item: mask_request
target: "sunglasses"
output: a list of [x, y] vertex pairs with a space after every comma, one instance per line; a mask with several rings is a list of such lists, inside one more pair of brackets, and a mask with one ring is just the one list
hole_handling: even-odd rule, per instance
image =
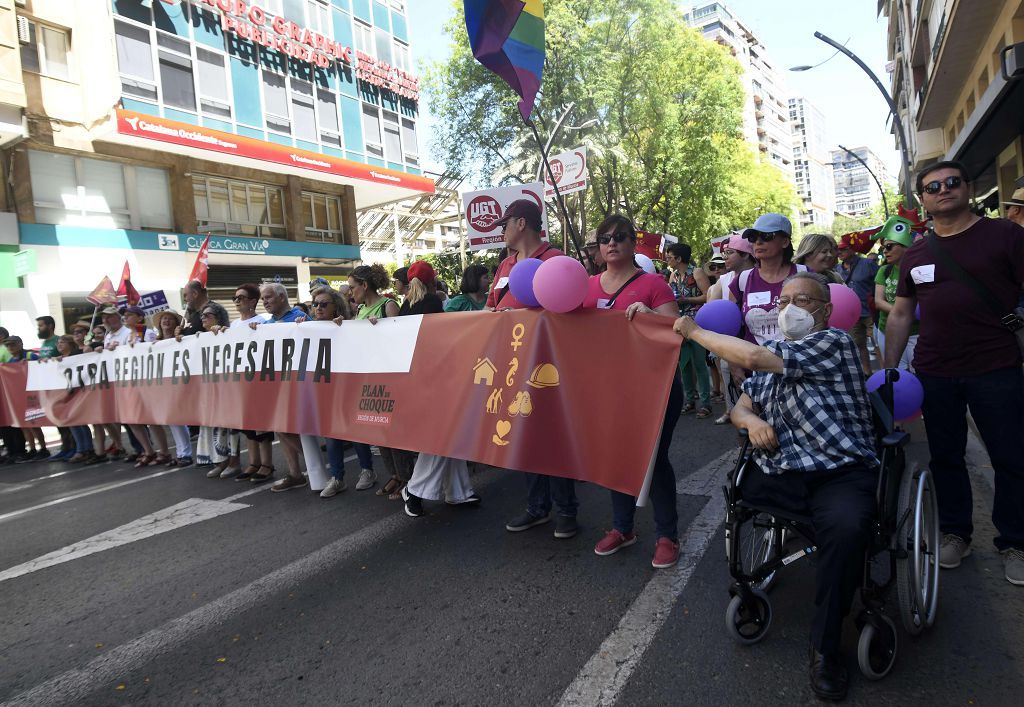
[[318, 309], [325, 308], [331, 305], [333, 303], [329, 301], [316, 301], [312, 303], [312, 307]]
[[901, 245], [902, 244], [894, 243], [888, 243], [883, 246], [883, 250], [886, 252], [889, 252], [894, 248]]
[[232, 296], [232, 301], [236, 303], [241, 302], [239, 301], [245, 300], [252, 299], [247, 296], [243, 295], [237, 295], [233, 297]]
[[951, 191], [960, 187], [964, 183], [962, 177], [956, 176], [951, 176], [943, 180], [935, 180], [924, 185], [923, 192], [930, 195], [938, 194], [942, 189], [943, 184], [947, 189]]
[[707, 267], [708, 267], [708, 270], [714, 271], [721, 270], [724, 266], [720, 264], [716, 263], [709, 263]]
[[623, 243], [628, 239], [632, 239], [633, 237], [632, 233], [620, 231], [610, 234], [605, 234], [597, 236], [597, 240], [600, 245], [606, 245], [613, 241], [616, 243]]
[[776, 232], [770, 232], [766, 233], [762, 232], [755, 232], [751, 234], [744, 235], [744, 239], [753, 244], [758, 242], [769, 243], [775, 240], [776, 237], [780, 235], [784, 236], [787, 234]]

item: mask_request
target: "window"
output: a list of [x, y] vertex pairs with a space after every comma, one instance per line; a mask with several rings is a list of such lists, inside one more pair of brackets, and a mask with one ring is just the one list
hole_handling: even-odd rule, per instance
[[328, 242], [341, 242], [342, 238], [340, 197], [308, 192], [302, 192], [303, 212], [306, 239], [311, 241]]
[[379, 60], [388, 64], [392, 64], [391, 35], [383, 28], [378, 27], [374, 29], [377, 57]]
[[201, 111], [205, 113], [227, 118], [231, 117], [231, 105], [228, 93], [228, 87], [224, 56], [201, 48], [197, 48], [198, 72]]
[[313, 142], [317, 142], [317, 133], [314, 106], [312, 85], [307, 82], [293, 79], [291, 81], [291, 98], [293, 114], [294, 135], [299, 139]]
[[332, 37], [332, 31], [331, 12], [328, 4], [330, 0], [307, 0], [307, 26], [311, 29], [315, 30], [327, 37]]
[[394, 43], [394, 65], [395, 67], [408, 72], [412, 70], [409, 54], [409, 47], [405, 43], [395, 40]]
[[140, 228], [167, 229], [173, 227], [170, 200], [169, 178], [166, 170], [134, 166], [116, 162], [33, 150], [29, 150], [30, 177], [37, 222], [43, 223], [111, 228]]
[[354, 42], [356, 50], [372, 56], [373, 52], [371, 37], [371, 28], [367, 25], [359, 21], [355, 21], [354, 24], [355, 33]]
[[192, 111], [196, 111], [195, 88], [191, 60], [182, 56], [161, 49], [158, 53], [159, 60], [160, 80], [164, 104], [173, 107]]
[[268, 71], [264, 69], [262, 73], [265, 115], [267, 127], [273, 130], [286, 133], [291, 133], [291, 124], [289, 118], [287, 91], [285, 84], [285, 77]]
[[20, 45], [22, 69], [35, 72], [51, 77], [66, 80], [70, 79], [69, 59], [70, 51], [70, 44], [67, 32], [45, 25], [29, 22], [29, 41]]
[[367, 154], [379, 158], [383, 158], [384, 154], [379, 115], [378, 111], [374, 106], [363, 105], [363, 130], [366, 150]]
[[123, 94], [156, 101], [157, 93], [153, 64], [152, 50], [149, 31], [117, 20], [115, 24], [115, 41]]
[[403, 158], [398, 115], [385, 111], [383, 112], [384, 120], [384, 138], [386, 158], [390, 161], [395, 162], [401, 162]]
[[407, 118], [402, 118], [402, 140], [404, 147], [405, 160], [407, 164], [414, 166], [418, 166], [418, 145], [417, 141], [415, 123], [411, 120]]
[[341, 147], [341, 143], [337, 104], [334, 93], [323, 89], [317, 89], [317, 117], [319, 121], [321, 143]]
[[233, 180], [203, 175], [193, 175], [193, 188], [198, 230], [202, 233], [282, 238], [287, 237], [284, 222], [284, 193], [282, 187]]

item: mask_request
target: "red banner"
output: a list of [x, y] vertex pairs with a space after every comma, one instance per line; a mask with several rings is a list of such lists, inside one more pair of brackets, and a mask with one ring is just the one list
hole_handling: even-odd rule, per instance
[[[453, 313], [381, 320], [375, 327], [367, 322], [280, 324], [160, 342], [67, 358], [63, 362], [30, 362], [27, 379], [11, 374], [0, 376], [6, 400], [36, 393], [49, 419], [62, 425], [114, 422], [199, 425], [315, 434], [481, 462], [494, 466], [586, 480], [634, 495], [638, 494], [656, 448], [680, 345], [668, 318], [644, 314], [629, 323], [621, 312], [585, 311], [562, 315], [536, 310], [517, 310], [493, 314]], [[12, 421], [23, 426], [24, 404], [7, 405]]]

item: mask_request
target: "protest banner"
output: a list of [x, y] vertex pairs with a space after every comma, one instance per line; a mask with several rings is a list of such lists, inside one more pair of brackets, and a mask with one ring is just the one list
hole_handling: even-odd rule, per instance
[[540, 208], [542, 217], [542, 239], [547, 240], [547, 217], [542, 196], [544, 186], [542, 182], [532, 183], [463, 193], [463, 209], [466, 221], [467, 235], [467, 249], [474, 250], [503, 247], [505, 243], [501, 228], [498, 224], [507, 206], [514, 201], [527, 198], [534, 200]]
[[[587, 186], [588, 173], [587, 164], [587, 148], [583, 146], [573, 150], [562, 153], [550, 158], [549, 162], [560, 194], [565, 195], [585, 190]], [[545, 176], [545, 199], [555, 199], [555, 191], [549, 176]]]
[[[584, 311], [563, 315], [537, 310], [513, 310], [493, 314], [457, 313], [382, 319], [375, 326], [366, 321], [277, 324], [155, 342], [52, 361], [0, 366], [7, 423], [20, 426], [97, 424], [107, 422], [194, 425], [302, 433], [430, 453], [507, 468], [585, 480], [634, 495], [640, 491], [658, 442], [670, 386], [678, 361], [679, 337], [672, 332], [670, 318], [641, 314], [630, 323], [619, 311]], [[25, 421], [26, 395], [36, 395], [46, 416], [39, 421]], [[608, 362], [618, 362], [628, 374], [606, 376]]]

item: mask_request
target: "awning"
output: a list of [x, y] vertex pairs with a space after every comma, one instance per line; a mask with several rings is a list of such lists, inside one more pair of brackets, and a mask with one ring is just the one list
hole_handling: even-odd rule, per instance
[[1024, 79], [1006, 81], [1001, 75], [997, 75], [988, 87], [966, 124], [945, 156], [945, 160], [958, 160], [964, 164], [972, 178], [982, 173], [994, 163], [1000, 153], [1018, 137], [1024, 133]]
[[310, 151], [117, 108], [111, 132], [94, 138], [98, 142], [137, 146], [207, 160], [212, 160], [247, 168], [294, 175], [353, 187], [357, 209], [434, 192], [434, 181], [426, 177], [360, 163]]

